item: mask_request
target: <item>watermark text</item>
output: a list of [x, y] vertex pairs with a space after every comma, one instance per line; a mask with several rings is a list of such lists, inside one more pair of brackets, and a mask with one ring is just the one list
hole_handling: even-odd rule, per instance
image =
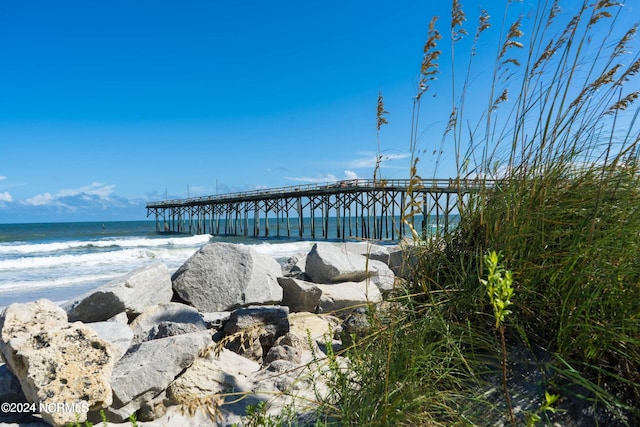
[[0, 404], [0, 413], [9, 414], [40, 413], [87, 413], [89, 410], [89, 405], [87, 401], [71, 402], [4, 402]]

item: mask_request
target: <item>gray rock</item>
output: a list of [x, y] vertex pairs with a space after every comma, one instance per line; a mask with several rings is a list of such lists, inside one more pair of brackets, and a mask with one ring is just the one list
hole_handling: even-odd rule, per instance
[[277, 338], [289, 332], [289, 327], [288, 316], [289, 312], [288, 307], [276, 306], [253, 306], [255, 307], [242, 308], [237, 310], [232, 313], [230, 319], [225, 323], [224, 331], [228, 336], [236, 335], [236, 338], [226, 347], [233, 351], [257, 361], [261, 361], [263, 357], [274, 344]]
[[[330, 341], [335, 331], [341, 324], [341, 320], [337, 317], [325, 314], [297, 313], [293, 313], [289, 315], [290, 334], [294, 334], [302, 338], [304, 343], [308, 342], [309, 338], [314, 341], [324, 343], [328, 340]], [[308, 345], [304, 348], [309, 351]]]
[[395, 246], [390, 252], [389, 266], [396, 276], [401, 277], [408, 278], [417, 266], [417, 261], [416, 248], [409, 243], [404, 241], [399, 245]]
[[[112, 395], [109, 383], [114, 363], [109, 344], [98, 337], [93, 329], [79, 322], [68, 324], [65, 311], [47, 299], [25, 304], [13, 304], [7, 307], [0, 318], [0, 350], [10, 371], [19, 379], [23, 391], [29, 402], [38, 402], [43, 420], [55, 426], [62, 426], [76, 421], [85, 422], [88, 408], [98, 409], [111, 405]], [[61, 411], [56, 409], [59, 403], [69, 404], [78, 409]]]
[[[252, 376], [254, 385], [253, 389], [256, 394], [269, 402], [265, 416], [278, 416], [288, 407], [294, 407], [299, 415], [314, 410], [318, 402], [337, 403], [329, 398], [328, 394], [329, 389], [326, 384], [327, 380], [331, 376], [326, 363], [307, 363], [299, 364], [281, 359], [273, 361]], [[341, 360], [336, 360], [341, 367], [348, 368]]]
[[23, 392], [19, 380], [15, 375], [11, 373], [6, 364], [0, 364], [0, 402], [28, 402]]
[[[194, 418], [190, 418], [187, 422], [175, 422], [166, 425], [210, 425], [229, 426], [235, 423], [240, 426], [245, 415], [247, 405], [254, 405], [259, 402], [258, 397], [252, 394], [252, 378], [259, 369], [260, 365], [229, 350], [223, 348], [217, 356], [211, 353], [204, 357], [199, 358], [168, 386], [164, 402], [166, 406], [180, 405], [180, 411], [192, 414]], [[217, 423], [206, 420], [202, 424], [196, 421], [198, 414], [207, 413], [206, 408], [211, 401], [210, 397], [221, 394], [225, 397], [218, 397], [224, 405]], [[245, 394], [240, 400], [234, 393]]]
[[[17, 403], [28, 404], [28, 400], [22, 391], [20, 383], [17, 377], [11, 373], [5, 364], [0, 363], [0, 403]], [[0, 411], [0, 425], [7, 425], [4, 423], [29, 423], [33, 421], [37, 421], [30, 412], [24, 412], [24, 413]]]
[[277, 339], [274, 345], [269, 351], [264, 359], [263, 364], [268, 364], [274, 360], [283, 359], [297, 363], [306, 363], [310, 361], [315, 357], [321, 358], [326, 356], [324, 352], [320, 349], [316, 340], [306, 333], [301, 334], [290, 332]]
[[232, 313], [228, 311], [224, 311], [222, 312], [215, 312], [201, 313], [202, 318], [209, 329], [222, 329], [227, 320], [228, 321]]
[[126, 312], [128, 318], [132, 320], [144, 311], [147, 307], [170, 301], [173, 295], [170, 275], [166, 266], [160, 262], [138, 269], [120, 278], [114, 280], [90, 292], [63, 306], [67, 313], [70, 321], [96, 322], [105, 321], [122, 312]]
[[367, 242], [345, 242], [344, 244], [346, 249], [351, 252], [364, 256], [370, 259], [382, 262], [388, 265], [389, 261], [389, 247], [371, 243]]
[[120, 422], [139, 409], [143, 403], [152, 399], [164, 391], [171, 382], [186, 368], [192, 364], [202, 350], [212, 342], [210, 333], [206, 330], [194, 333], [184, 334], [145, 342], [133, 348], [122, 358], [117, 362], [114, 368], [111, 382], [114, 400], [113, 404], [106, 412], [111, 421]]
[[203, 330], [207, 330], [207, 326], [199, 312], [195, 308], [179, 303], [169, 302], [149, 307], [129, 325], [134, 332], [134, 338], [133, 343], [138, 344], [144, 341]]
[[304, 270], [306, 262], [306, 253], [298, 253], [288, 258], [286, 262], [282, 265], [282, 277], [297, 277], [299, 274], [304, 273]]
[[166, 415], [167, 410], [167, 406], [165, 405], [166, 397], [166, 393], [161, 393], [154, 398], [148, 401], [143, 402], [140, 408], [136, 413], [136, 417], [137, 421], [149, 422], [154, 420], [159, 419]]
[[114, 362], [118, 360], [125, 354], [132, 343], [133, 337], [133, 332], [127, 324], [109, 321], [86, 324], [87, 326], [93, 329], [99, 337], [105, 341], [110, 345], [114, 361]]
[[342, 246], [324, 242], [314, 244], [306, 259], [305, 271], [310, 277], [314, 283], [323, 284], [327, 284], [352, 281], [357, 282], [364, 280], [373, 275], [366, 257], [349, 251]]
[[369, 281], [364, 281], [360, 282], [347, 282], [336, 285], [316, 285], [323, 291], [320, 301], [318, 313], [332, 313], [337, 315], [341, 313], [348, 312], [358, 307], [364, 307], [372, 303], [378, 303], [382, 301], [382, 295], [377, 286], [373, 283]]
[[354, 344], [354, 336], [357, 342], [371, 332], [371, 326], [368, 315], [367, 315], [365, 310], [357, 310], [348, 315], [342, 324], [342, 331], [341, 335], [342, 343], [345, 348]]
[[125, 312], [121, 312], [112, 317], [108, 319], [107, 318], [107, 322], [114, 322], [123, 324], [127, 325], [129, 322], [128, 316]]
[[264, 364], [266, 365], [276, 360], [284, 360], [296, 364], [301, 364], [301, 356], [299, 351], [295, 347], [284, 344], [271, 347], [264, 359]]
[[249, 378], [261, 367], [257, 363], [226, 349], [222, 349], [216, 357], [212, 352], [205, 357], [199, 358], [181, 375], [172, 382], [167, 389], [167, 396], [173, 404], [186, 403], [193, 399], [226, 391], [237, 392], [250, 392]]
[[[178, 412], [193, 413], [193, 417], [186, 421], [175, 418], [166, 425], [239, 425], [246, 421], [246, 405], [253, 404], [267, 400], [267, 415], [279, 416], [285, 408], [294, 408], [300, 415], [314, 410], [318, 401], [326, 397], [329, 389], [323, 382], [332, 375], [327, 370], [322, 354], [318, 351], [313, 355], [304, 342], [322, 337], [331, 330], [330, 326], [340, 323], [336, 318], [305, 313], [294, 313], [289, 316], [295, 329], [295, 334], [287, 333], [277, 340], [279, 345], [270, 349], [268, 362], [262, 367], [257, 363], [228, 350], [224, 349], [217, 355], [212, 352], [198, 359], [167, 387], [165, 405], [181, 405], [167, 408], [166, 413], [171, 414]], [[217, 422], [203, 421], [197, 416], [206, 413], [212, 401], [211, 396], [219, 403], [223, 403]], [[299, 340], [301, 345], [294, 347], [285, 343]], [[347, 370], [348, 366], [342, 362], [338, 355], [338, 363]], [[241, 400], [234, 393], [247, 394]], [[299, 425], [313, 425], [307, 422]]]
[[277, 282], [277, 278], [282, 275], [280, 265], [272, 257], [260, 253], [249, 247], [227, 243], [212, 243], [203, 247], [198, 251], [181, 266], [172, 277], [174, 290], [185, 301], [191, 304], [201, 312], [229, 311], [239, 307], [255, 304], [268, 304], [279, 303], [282, 299], [282, 289]]
[[336, 346], [341, 344], [339, 340], [342, 321], [337, 317], [325, 314], [297, 313], [293, 313], [289, 315], [290, 332], [279, 338], [274, 345], [288, 345], [294, 347], [300, 352], [303, 363], [307, 363], [316, 358], [323, 358], [325, 355], [325, 349], [329, 346]]
[[318, 305], [322, 292], [315, 284], [290, 277], [281, 277], [277, 280], [283, 290], [283, 294], [282, 305], [288, 306], [291, 312], [315, 312], [316, 308]]
[[194, 324], [188, 323], [180, 323], [164, 321], [153, 327], [145, 338], [144, 341], [159, 339], [184, 334], [196, 332], [203, 330], [203, 329]]
[[307, 272], [316, 283], [326, 284], [349, 281], [359, 282], [368, 278], [385, 294], [389, 292], [394, 288], [395, 280], [395, 274], [386, 263], [389, 259], [389, 250], [383, 246], [364, 243], [347, 242], [340, 245], [321, 243], [314, 247], [307, 258]]
[[380, 261], [373, 260], [369, 260], [369, 269], [373, 272], [369, 280], [373, 282], [383, 294], [386, 294], [393, 290], [395, 286], [396, 275], [386, 264]]

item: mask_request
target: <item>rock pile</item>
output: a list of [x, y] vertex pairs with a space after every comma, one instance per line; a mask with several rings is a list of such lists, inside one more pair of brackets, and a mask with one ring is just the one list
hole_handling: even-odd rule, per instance
[[[163, 425], [230, 425], [241, 420], [248, 405], [266, 402], [267, 414], [279, 414], [283, 407], [290, 404], [302, 418], [313, 412], [312, 403], [327, 398], [326, 369], [322, 362], [328, 346], [340, 348], [342, 336], [360, 336], [367, 324], [366, 314], [357, 308], [380, 302], [394, 286], [395, 275], [387, 263], [393, 258], [384, 247], [356, 244], [317, 243], [308, 254], [298, 254], [281, 266], [273, 259], [245, 246], [222, 243], [205, 245], [171, 275], [164, 264], [154, 264], [132, 272], [60, 307], [46, 300], [8, 306], [0, 317], [0, 354], [7, 365], [0, 365], [0, 397], [2, 401], [28, 406], [34, 417], [54, 426], [86, 421], [99, 422], [103, 413], [111, 423], [125, 422], [131, 414], [151, 426], [156, 419]], [[24, 414], [4, 412], [0, 416], [0, 421], [24, 422]], [[343, 328], [358, 334], [341, 334]]]

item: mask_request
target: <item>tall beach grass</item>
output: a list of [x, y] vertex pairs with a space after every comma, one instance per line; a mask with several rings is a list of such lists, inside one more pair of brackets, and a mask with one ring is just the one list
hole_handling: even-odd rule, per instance
[[[413, 191], [408, 197], [406, 220], [420, 211], [419, 157], [433, 151], [437, 165], [455, 161], [456, 178], [475, 178], [485, 185], [472, 196], [460, 196], [460, 224], [456, 229], [419, 242], [409, 250], [402, 284], [395, 290], [393, 310], [383, 316], [371, 309], [375, 329], [349, 353], [357, 361], [352, 393], [344, 393], [333, 419], [342, 425], [466, 425], [558, 423], [580, 425], [640, 425], [640, 182], [638, 109], [640, 58], [633, 50], [637, 25], [622, 29], [620, 22], [628, 7], [612, 0], [585, 1], [570, 9], [560, 1], [539, 1], [536, 7], [513, 1], [490, 2], [495, 9], [478, 11], [475, 17], [467, 16], [463, 3], [453, 0], [450, 17], [430, 20], [414, 103], [411, 140]], [[490, 250], [502, 253], [502, 266], [513, 275], [510, 315], [504, 318], [505, 344], [502, 348], [491, 303], [482, 281], [488, 274], [482, 259]], [[420, 139], [431, 86], [444, 81], [450, 88], [450, 108], [440, 136], [428, 143]], [[477, 54], [479, 44], [495, 46], [495, 56], [489, 67]], [[439, 64], [447, 54], [452, 68], [442, 70]], [[504, 371], [505, 392], [500, 393]], [[379, 97], [378, 112], [385, 111]], [[510, 392], [517, 403], [508, 401]]]

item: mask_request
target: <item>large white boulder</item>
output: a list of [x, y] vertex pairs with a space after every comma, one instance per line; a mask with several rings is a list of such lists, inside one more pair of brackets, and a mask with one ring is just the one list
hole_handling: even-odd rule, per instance
[[133, 337], [133, 332], [127, 324], [117, 322], [105, 321], [87, 324], [87, 326], [93, 329], [99, 337], [105, 341], [110, 345], [114, 361], [114, 362], [118, 360], [125, 354], [132, 343]]
[[171, 284], [171, 277], [166, 265], [159, 263], [154, 264], [140, 268], [131, 272], [79, 297], [75, 300], [62, 306], [67, 312], [70, 321], [96, 322], [105, 321], [122, 312], [126, 312], [130, 321], [143, 312], [147, 307], [170, 301], [173, 295]]
[[65, 311], [50, 301], [42, 299], [31, 303], [9, 305], [0, 317], [0, 350], [10, 370], [19, 380], [23, 391], [28, 400], [36, 403], [44, 420], [54, 426], [63, 426], [77, 421], [85, 422], [88, 410], [104, 408], [112, 403], [112, 394], [109, 382], [114, 364], [114, 360], [108, 343], [98, 337], [93, 329], [79, 322], [68, 324]]
[[344, 247], [349, 251], [357, 254], [362, 255], [372, 260], [380, 261], [386, 264], [390, 263], [389, 262], [389, 254], [390, 256], [389, 246], [385, 246], [368, 242], [345, 242]]
[[308, 282], [291, 277], [279, 277], [278, 281], [283, 290], [283, 294], [282, 305], [287, 306], [291, 312], [315, 312], [317, 306], [319, 302], [322, 292], [314, 283]]
[[275, 259], [246, 246], [220, 242], [206, 245], [199, 250], [182, 265], [172, 277], [174, 289], [180, 298], [196, 307], [201, 312], [212, 312], [229, 311], [239, 307], [255, 304], [272, 304], [279, 303], [282, 299], [282, 289], [277, 282], [277, 278], [282, 275], [281, 267]]
[[381, 292], [375, 284], [368, 280], [360, 282], [347, 282], [336, 285], [317, 285], [322, 291], [318, 312], [321, 313], [327, 313], [338, 314], [346, 312], [356, 308], [363, 307], [373, 303], [378, 303], [383, 300]]
[[319, 242], [314, 245], [306, 258], [305, 271], [314, 283], [327, 284], [352, 281], [357, 282], [362, 281], [374, 274], [370, 264], [365, 256], [347, 250], [346, 247], [326, 242]]
[[210, 333], [206, 331], [201, 331], [144, 342], [130, 351], [117, 362], [113, 370], [111, 385], [113, 392], [113, 405], [106, 410], [107, 415], [112, 421], [121, 422], [139, 409], [143, 403], [149, 401], [164, 391], [171, 382], [186, 368], [192, 364], [200, 352], [212, 342]]
[[383, 262], [375, 260], [369, 260], [369, 270], [373, 272], [370, 279], [378, 288], [383, 294], [386, 294], [394, 289], [395, 285], [396, 276], [394, 272]]

